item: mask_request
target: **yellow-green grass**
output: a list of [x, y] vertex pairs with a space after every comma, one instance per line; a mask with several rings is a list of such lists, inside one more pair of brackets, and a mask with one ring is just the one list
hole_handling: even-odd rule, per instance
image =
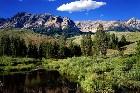
[[43, 64], [44, 68], [48, 69], [57, 70], [64, 76], [73, 81], [75, 81], [79, 83], [82, 88], [85, 92], [83, 93], [96, 93], [96, 91], [101, 91], [98, 93], [114, 93], [114, 90], [116, 90], [112, 87], [115, 83], [115, 85], [120, 87], [124, 86], [127, 88], [135, 87], [139, 87], [140, 86], [139, 80], [138, 76], [139, 78], [140, 65], [138, 65], [140, 61], [139, 62], [140, 58], [139, 57], [133, 56], [134, 57], [129, 57], [125, 58], [121, 57], [113, 57], [105, 59], [101, 58], [91, 57], [76, 57], [65, 59], [60, 59], [56, 61], [45, 59], [44, 60], [42, 64]]
[[[137, 51], [135, 50], [137, 45], [137, 41], [139, 41], [140, 39], [140, 32], [110, 32], [111, 35], [112, 33], [116, 34], [116, 36], [120, 39], [123, 34], [126, 38], [128, 40], [126, 41], [134, 42], [132, 44], [124, 46], [126, 47], [126, 51], [125, 49], [124, 54], [133, 54]], [[112, 52], [113, 52], [113, 51], [112, 50]], [[110, 53], [111, 53], [111, 52], [110, 51]]]
[[112, 32], [114, 31], [110, 32], [110, 34], [114, 34], [113, 33], [117, 35], [115, 36], [118, 36], [119, 40], [123, 34], [124, 35], [128, 41], [134, 42], [140, 40], [140, 32]]

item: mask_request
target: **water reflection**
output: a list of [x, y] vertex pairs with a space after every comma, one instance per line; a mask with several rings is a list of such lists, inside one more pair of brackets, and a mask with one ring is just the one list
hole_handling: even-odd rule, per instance
[[12, 75], [8, 75], [0, 76], [0, 92], [3, 93], [81, 93], [81, 89], [80, 88], [76, 82], [72, 82], [70, 81], [66, 78], [60, 75], [60, 73], [58, 71], [54, 70], [47, 71], [43, 69], [39, 69], [26, 73], [17, 73]]

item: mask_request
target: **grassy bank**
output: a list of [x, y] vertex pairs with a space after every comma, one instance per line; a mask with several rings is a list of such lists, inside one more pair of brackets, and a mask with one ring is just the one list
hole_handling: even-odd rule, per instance
[[60, 60], [56, 61], [50, 60], [44, 60], [43, 65], [46, 69], [51, 69], [60, 71], [61, 74], [66, 76], [73, 81], [77, 81], [86, 92], [87, 90], [87, 93], [92, 93], [96, 92], [103, 93], [110, 93], [121, 90], [121, 91], [125, 90], [125, 93], [127, 93], [131, 90], [134, 92], [139, 90], [135, 90], [140, 88], [140, 64], [139, 66], [140, 58], [136, 56], [131, 56], [133, 57], [128, 57], [124, 58], [120, 57], [109, 58], [105, 59], [99, 58], [81, 57], [77, 57]]
[[37, 65], [40, 64], [40, 61], [32, 58], [16, 58], [4, 56], [2, 57], [0, 57], [0, 74], [9, 74], [23, 72], [27, 72], [35, 68], [36, 68]]

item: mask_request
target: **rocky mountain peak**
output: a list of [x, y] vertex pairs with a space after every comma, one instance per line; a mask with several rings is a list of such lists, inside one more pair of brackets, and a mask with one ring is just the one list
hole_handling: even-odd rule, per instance
[[103, 24], [105, 30], [108, 31], [140, 31], [140, 20], [139, 20], [135, 18], [130, 18], [129, 20], [125, 21], [101, 21], [103, 20], [91, 21], [92, 20], [88, 21], [76, 21], [76, 24], [81, 31], [86, 32], [91, 31], [92, 32], [96, 32], [96, 31], [98, 24]]
[[98, 25], [99, 24], [103, 24], [105, 30], [108, 31], [140, 31], [140, 20], [136, 19], [137, 18], [132, 18], [126, 21], [119, 21], [121, 20], [115, 21], [104, 21], [100, 20], [94, 21], [91, 20], [87, 21], [77, 21], [75, 22], [71, 20], [71, 19], [67, 17], [55, 16], [48, 13], [40, 14], [33, 14], [25, 12], [20, 12], [18, 13], [12, 17], [7, 19], [1, 18], [0, 19], [0, 29], [7, 28], [15, 28], [28, 29], [32, 29], [37, 32], [42, 33], [46, 33], [44, 34], [55, 32], [60, 33], [65, 32], [63, 33], [74, 34], [80, 33], [80, 31], [85, 32], [96, 32]]
[[[41, 14], [33, 14], [25, 12], [22, 12], [18, 13], [9, 19], [0, 19], [0, 29], [5, 28], [17, 28], [26, 29], [24, 28], [28, 29], [32, 29], [38, 32], [43, 33], [49, 33], [47, 32], [51, 33], [48, 31], [54, 30], [54, 29], [60, 32], [60, 33], [64, 32], [63, 30], [64, 28], [68, 28], [67, 31], [67, 33], [72, 34], [70, 33], [74, 34], [79, 33], [79, 31], [77, 27], [73, 21], [66, 17], [57, 16], [53, 16], [53, 15], [47, 13]], [[6, 20], [8, 21], [5, 21]]]
[[132, 24], [137, 22], [137, 19], [133, 17], [134, 18], [129, 19], [126, 23], [128, 24]]

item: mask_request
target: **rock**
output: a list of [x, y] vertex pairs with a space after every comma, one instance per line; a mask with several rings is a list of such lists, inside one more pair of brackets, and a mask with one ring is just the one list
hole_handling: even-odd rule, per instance
[[60, 31], [61, 33], [64, 32], [65, 34], [65, 29], [63, 28], [67, 28], [67, 29], [66, 33], [69, 34], [73, 34], [75, 35], [79, 33], [80, 32], [79, 30], [73, 21], [68, 18], [59, 16], [54, 16], [50, 14], [44, 13], [46, 14], [32, 14], [24, 12], [20, 12], [22, 13], [18, 13], [14, 16], [9, 19], [2, 19], [1, 17], [0, 22], [0, 29], [7, 28], [14, 28], [29, 29], [33, 29], [33, 30], [38, 32], [41, 33], [45, 33], [47, 34], [48, 32], [53, 30], [56, 29], [57, 29], [59, 33]]
[[102, 20], [95, 21], [77, 21], [75, 22], [78, 28], [83, 32], [87, 32], [91, 31], [92, 32], [96, 32], [97, 25], [100, 23], [103, 24], [105, 30], [110, 31], [140, 31], [140, 20], [139, 20], [135, 18], [132, 18], [127, 21], [100, 21]]
[[136, 19], [137, 18], [132, 18], [126, 21], [104, 21], [100, 20], [94, 21], [77, 21], [75, 22], [68, 18], [67, 17], [55, 16], [52, 15], [47, 13], [41, 14], [34, 14], [23, 12], [19, 12], [21, 13], [18, 13], [12, 17], [8, 19], [0, 18], [0, 29], [9, 28], [16, 28], [27, 29], [31, 29], [35, 31], [36, 32], [44, 34], [49, 34], [47, 35], [54, 34], [60, 34], [64, 33], [68, 35], [76, 35], [82, 32], [96, 32], [98, 24], [100, 23], [103, 24], [105, 30], [108, 31], [140, 31], [140, 20]]

